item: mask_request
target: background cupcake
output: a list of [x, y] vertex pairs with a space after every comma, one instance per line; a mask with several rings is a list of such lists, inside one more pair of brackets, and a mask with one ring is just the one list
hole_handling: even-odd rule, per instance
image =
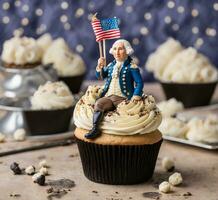
[[161, 83], [163, 89], [165, 93], [167, 99], [174, 97], [178, 100], [183, 102], [185, 107], [200, 106], [209, 104], [211, 98], [213, 94], [218, 78], [218, 74], [217, 70], [204, 55], [197, 52], [197, 50], [191, 47], [185, 49], [181, 47], [180, 43], [172, 39], [169, 39], [157, 49], [154, 53], [149, 56], [146, 66], [148, 70], [153, 72], [155, 76]]
[[1, 57], [3, 64], [4, 67], [15, 68], [21, 68], [19, 69], [28, 68], [32, 68], [37, 66], [42, 63], [41, 62], [43, 52], [41, 48], [37, 43], [35, 39], [26, 37], [14, 37], [4, 42]]
[[75, 101], [68, 87], [62, 82], [48, 82], [44, 85], [40, 86], [31, 98], [31, 110], [24, 111], [24, 115], [27, 123], [27, 127], [29, 128], [29, 132], [33, 135], [53, 134], [68, 131], [73, 111]]
[[101, 88], [90, 86], [84, 96], [80, 99], [75, 108], [74, 115], [74, 122], [77, 127], [75, 133], [82, 162], [84, 173], [87, 178], [95, 182], [110, 184], [133, 184], [143, 182], [152, 177], [154, 171], [155, 165], [162, 139], [161, 134], [157, 129], [157, 128], [161, 122], [161, 115], [152, 96], [145, 96], [142, 101], [136, 102], [126, 100], [119, 104], [116, 110], [107, 113], [100, 126], [103, 134], [95, 139], [91, 140], [85, 138], [84, 136], [92, 127], [93, 105], [101, 93]]
[[85, 65], [82, 59], [79, 55], [72, 52], [66, 43], [63, 38], [59, 38], [55, 40], [54, 40], [47, 50], [46, 51], [43, 57], [43, 62], [44, 64], [53, 63], [53, 66], [56, 70], [58, 74], [60, 80], [64, 81], [69, 87], [72, 93], [78, 93], [80, 89], [80, 87], [85, 76], [85, 72], [86, 70]]

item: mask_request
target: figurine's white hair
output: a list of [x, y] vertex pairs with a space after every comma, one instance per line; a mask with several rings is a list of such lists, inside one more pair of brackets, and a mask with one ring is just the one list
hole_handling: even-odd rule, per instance
[[123, 43], [126, 50], [126, 54], [129, 55], [133, 54], [134, 51], [131, 45], [127, 40], [123, 39], [120, 39], [115, 42], [114, 43], [110, 49], [109, 52], [110, 54], [114, 54], [113, 53], [114, 48], [119, 44], [117, 43]]

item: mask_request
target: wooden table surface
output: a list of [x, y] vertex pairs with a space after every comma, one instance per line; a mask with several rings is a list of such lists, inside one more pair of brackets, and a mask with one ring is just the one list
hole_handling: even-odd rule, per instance
[[[161, 147], [154, 174], [152, 179], [148, 182], [142, 184], [125, 186], [118, 186], [99, 184], [90, 181], [84, 177], [76, 144], [45, 149], [16, 154], [8, 156], [0, 157], [0, 200], [16, 199], [31, 200], [57, 199], [58, 197], [63, 200], [127, 200], [131, 199], [138, 200], [154, 199], [169, 200], [180, 200], [184, 199], [197, 200], [218, 200], [218, 151], [207, 150], [190, 146], [164, 141]], [[22, 168], [31, 165], [38, 166], [39, 161], [45, 158], [50, 166], [49, 171], [50, 175], [46, 177], [46, 181], [51, 180], [69, 179], [75, 182], [75, 186], [69, 190], [65, 188], [65, 192], [60, 192], [53, 196], [47, 192], [48, 186], [40, 186], [32, 182], [31, 176], [23, 175], [13, 175], [9, 165], [13, 162], [18, 162]], [[173, 192], [167, 194], [159, 193], [158, 188], [159, 183], [167, 179], [172, 173], [164, 171], [161, 165], [161, 159], [166, 156], [172, 158], [175, 162], [176, 167], [175, 172], [180, 172], [184, 180], [183, 185], [173, 188]], [[24, 146], [30, 146], [35, 145], [35, 142], [26, 141], [22, 142], [7, 142], [0, 145], [0, 152], [8, 148], [18, 148]], [[164, 98], [158, 84], [146, 84], [145, 89], [146, 93], [150, 93], [160, 100]], [[218, 87], [213, 100], [215, 103], [218, 98]]]

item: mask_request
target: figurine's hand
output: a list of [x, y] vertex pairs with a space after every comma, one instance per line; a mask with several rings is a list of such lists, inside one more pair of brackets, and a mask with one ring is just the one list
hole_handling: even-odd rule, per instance
[[104, 57], [100, 57], [98, 60], [98, 62], [97, 69], [100, 70], [106, 65], [106, 59]]
[[131, 99], [132, 101], [136, 102], [141, 100], [142, 99], [141, 96], [134, 95]]

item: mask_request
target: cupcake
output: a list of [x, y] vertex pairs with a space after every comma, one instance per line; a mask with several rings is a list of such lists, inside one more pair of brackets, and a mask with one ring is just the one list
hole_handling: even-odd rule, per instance
[[[179, 44], [173, 46], [167, 45], [170, 41], [167, 41], [158, 48], [156, 52], [149, 56], [146, 66], [148, 70], [154, 72], [156, 78], [160, 81], [166, 97], [168, 99], [173, 97], [182, 102], [185, 107], [201, 106], [209, 104], [218, 80], [218, 74], [217, 70], [210, 62], [207, 57], [200, 53], [195, 49], [191, 47], [184, 49], [179, 47], [178, 48]], [[163, 61], [163, 64], [158, 67], [154, 64], [154, 68], [151, 64], [155, 62], [155, 60]], [[167, 47], [169, 49], [165, 52], [173, 52], [173, 54], [168, 54], [167, 59], [163, 51]], [[178, 43], [176, 40], [172, 43]]]
[[52, 43], [52, 40], [53, 42], [51, 35], [49, 33], [45, 33], [47, 34], [44, 34], [36, 40], [36, 42], [41, 49], [42, 49], [43, 53], [43, 55]]
[[87, 139], [83, 136], [92, 128], [92, 118], [94, 110], [94, 106], [96, 99], [100, 96], [102, 89], [97, 86], [89, 86], [88, 90], [82, 98], [78, 102], [74, 111], [74, 122], [77, 128], [74, 133], [75, 137], [76, 137], [82, 163], [84, 173], [87, 178], [95, 182], [110, 184], [134, 184], [147, 181], [152, 177], [154, 170], [159, 150], [162, 142], [162, 138], [161, 134], [157, 129], [161, 122], [161, 115], [152, 96], [145, 96], [139, 101], [125, 100], [121, 102], [115, 110], [106, 113], [100, 125], [101, 135], [94, 139]]
[[85, 72], [86, 70], [85, 65], [82, 59], [79, 55], [72, 52], [66, 43], [63, 38], [59, 38], [55, 40], [54, 40], [47, 50], [46, 51], [43, 57], [43, 63], [45, 64], [52, 63], [58, 74], [59, 78], [59, 80], [63, 81], [67, 84], [70, 89], [72, 93], [78, 93], [80, 89], [83, 80], [85, 76]]
[[32, 68], [38, 66], [41, 62], [43, 52], [41, 48], [37, 43], [35, 39], [26, 37], [14, 37], [4, 42], [1, 57], [2, 63], [3, 61], [3, 66], [9, 68], [16, 68], [21, 69]]
[[38, 88], [38, 89], [31, 98], [31, 110], [25, 110], [24, 113], [25, 120], [30, 133], [34, 135], [53, 134], [68, 131], [73, 111], [75, 100], [74, 102], [74, 98], [69, 89], [63, 82], [48, 82]]

